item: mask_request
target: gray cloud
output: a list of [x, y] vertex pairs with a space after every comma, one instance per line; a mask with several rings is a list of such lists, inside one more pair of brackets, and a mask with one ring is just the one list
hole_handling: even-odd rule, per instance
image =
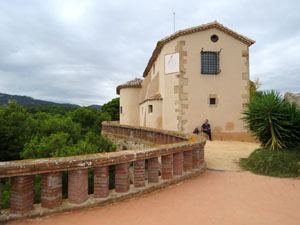
[[147, 63], [158, 40], [173, 32], [172, 13], [176, 11], [176, 29], [183, 29], [216, 20], [234, 30], [257, 41], [250, 49], [251, 79], [259, 78], [263, 84], [262, 89], [277, 89], [283, 92], [287, 91], [300, 92], [300, 63], [300, 16], [299, 12], [300, 4], [296, 1], [239, 1], [235, 0], [205, 1], [188, 0], [184, 1], [136, 1], [58, 0], [26, 0], [1, 0], [0, 5], [0, 92], [25, 95], [57, 102], [68, 102], [82, 105], [97, 104], [102, 104], [117, 96], [115, 92], [116, 86], [135, 77], [141, 77]]

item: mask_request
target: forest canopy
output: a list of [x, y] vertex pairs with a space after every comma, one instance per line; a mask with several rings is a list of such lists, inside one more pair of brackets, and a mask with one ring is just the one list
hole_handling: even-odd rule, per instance
[[112, 143], [108, 142], [101, 137], [101, 121], [118, 120], [119, 112], [119, 99], [114, 99], [104, 105], [101, 111], [95, 108], [79, 107], [80, 108], [56, 107], [52, 107], [34, 108], [26, 109], [13, 101], [7, 106], [0, 107], [0, 161], [5, 161], [34, 158], [67, 156], [93, 153], [114, 151], [115, 147]]

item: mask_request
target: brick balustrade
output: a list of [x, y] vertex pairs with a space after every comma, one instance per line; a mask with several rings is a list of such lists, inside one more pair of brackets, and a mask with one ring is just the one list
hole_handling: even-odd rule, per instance
[[182, 175], [183, 173], [183, 152], [177, 152], [179, 153], [174, 153], [173, 156], [173, 175]]
[[138, 160], [134, 162], [134, 187], [144, 187], [145, 185], [145, 178], [146, 174], [145, 165], [145, 160]]
[[[0, 222], [15, 219], [49, 214], [55, 212], [65, 211], [107, 204], [133, 197], [164, 187], [177, 183], [183, 180], [200, 174], [205, 170], [204, 155], [204, 151], [205, 139], [197, 136], [184, 134], [170, 131], [141, 127], [137, 127], [121, 125], [115, 122], [103, 122], [102, 127], [102, 135], [133, 140], [141, 140], [148, 143], [152, 143], [152, 147], [140, 149], [69, 157], [51, 158], [5, 162], [0, 162], [0, 178], [11, 177], [11, 192], [10, 209], [1, 209], [1, 198], [0, 201]], [[41, 202], [40, 206], [34, 206], [34, 174], [41, 174]], [[62, 201], [62, 171], [68, 171], [68, 197], [67, 201]], [[88, 193], [88, 168], [94, 168], [94, 194], [89, 196]], [[109, 166], [115, 165], [115, 191], [109, 192]], [[133, 180], [133, 184], [130, 186], [130, 166], [132, 162]]]
[[11, 208], [11, 212], [21, 212], [21, 213], [25, 212], [29, 210], [33, 207], [34, 195], [34, 177], [31, 175], [27, 176], [24, 176], [12, 177], [11, 182], [11, 205], [10, 203]]
[[42, 207], [51, 209], [56, 207], [60, 205], [62, 202], [62, 172], [54, 172], [52, 173], [48, 173], [42, 174], [41, 186], [41, 203]]
[[155, 158], [149, 158], [148, 161], [148, 182], [153, 183], [159, 182], [158, 181], [159, 177], [158, 170], [159, 168], [158, 159], [157, 157]]
[[105, 198], [108, 196], [109, 192], [109, 167], [107, 166], [104, 166], [100, 167], [95, 167], [94, 174], [94, 197], [97, 198]]

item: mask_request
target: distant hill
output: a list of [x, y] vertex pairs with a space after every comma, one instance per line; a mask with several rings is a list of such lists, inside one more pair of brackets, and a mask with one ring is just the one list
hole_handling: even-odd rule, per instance
[[9, 102], [14, 101], [23, 106], [26, 108], [38, 107], [47, 106], [55, 106], [74, 107], [81, 107], [78, 105], [65, 103], [61, 104], [62, 103], [57, 103], [35, 99], [31, 97], [26, 96], [12, 95], [1, 93], [0, 94], [0, 106], [3, 106], [8, 105]]
[[[4, 106], [8, 105], [9, 102], [14, 101], [26, 108], [46, 107], [50, 106], [55, 107], [76, 107], [74, 108], [80, 107], [79, 105], [66, 103], [56, 103], [48, 101], [41, 100], [32, 98], [32, 97], [16, 95], [12, 95], [8, 94], [0, 93], [0, 106]], [[99, 110], [103, 109], [101, 105], [96, 105], [92, 104], [94, 105], [86, 106], [90, 108], [95, 108]]]
[[100, 105], [91, 105], [87, 107], [90, 108], [95, 108], [99, 110], [103, 109], [102, 108], [102, 106]]

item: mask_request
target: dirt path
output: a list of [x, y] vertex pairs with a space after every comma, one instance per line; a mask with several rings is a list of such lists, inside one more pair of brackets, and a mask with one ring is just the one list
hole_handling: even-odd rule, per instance
[[300, 203], [300, 180], [290, 179], [282, 179], [256, 175], [249, 172], [217, 172], [208, 170], [203, 175], [168, 188], [127, 201], [116, 204], [103, 207], [56, 215], [45, 218], [12, 222], [8, 224], [11, 225], [94, 225], [102, 224], [107, 225], [196, 225], [202, 224], [212, 225], [299, 225], [300, 217], [299, 211]]
[[205, 160], [207, 164], [207, 168], [216, 170], [235, 171], [241, 171], [239, 164], [241, 158], [245, 158], [249, 156], [255, 149], [259, 148], [259, 144], [257, 143], [242, 142], [232, 141], [207, 141], [205, 147]]

